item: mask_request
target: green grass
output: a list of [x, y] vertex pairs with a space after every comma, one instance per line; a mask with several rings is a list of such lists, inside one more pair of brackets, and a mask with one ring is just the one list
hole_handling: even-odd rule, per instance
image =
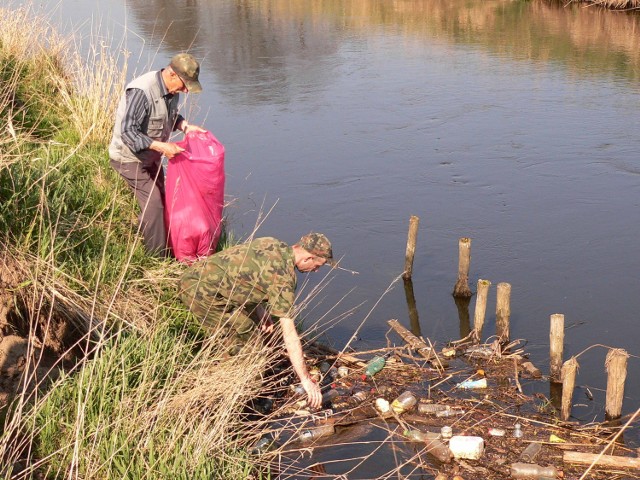
[[[137, 230], [135, 200], [108, 162], [107, 146], [113, 119], [113, 110], [124, 85], [125, 73], [116, 68], [118, 62], [100, 47], [85, 63], [50, 26], [27, 7], [9, 12], [0, 10], [0, 129], [10, 133], [0, 138], [0, 263], [0, 301], [12, 308], [21, 331], [58, 355], [62, 374], [55, 382], [25, 386], [2, 411], [0, 446], [0, 471], [8, 478], [30, 478], [38, 472], [48, 478], [123, 479], [189, 479], [268, 478], [268, 469], [246, 454], [246, 447], [255, 439], [254, 424], [246, 421], [242, 406], [260, 390], [262, 371], [273, 354], [260, 345], [231, 360], [222, 362], [222, 331], [205, 335], [176, 294], [177, 279], [185, 267], [169, 260], [160, 260], [145, 255]], [[219, 249], [234, 241], [232, 233], [225, 229]], [[28, 365], [25, 377], [38, 365]]]

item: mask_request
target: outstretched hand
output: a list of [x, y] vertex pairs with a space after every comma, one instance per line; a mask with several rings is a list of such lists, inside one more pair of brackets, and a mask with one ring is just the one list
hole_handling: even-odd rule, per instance
[[309, 377], [307, 377], [301, 381], [301, 384], [307, 394], [308, 399], [307, 402], [310, 407], [316, 409], [321, 407], [322, 403], [322, 396], [320, 388], [318, 384]]

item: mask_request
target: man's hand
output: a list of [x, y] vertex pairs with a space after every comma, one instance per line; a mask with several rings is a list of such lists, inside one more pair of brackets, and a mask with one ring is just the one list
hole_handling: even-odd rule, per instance
[[207, 132], [207, 130], [199, 126], [193, 125], [188, 124], [183, 130], [185, 134], [186, 134], [193, 131], [194, 132], [203, 133]]
[[199, 126], [194, 125], [190, 125], [186, 120], [182, 120], [180, 127], [180, 131], [181, 129], [185, 135], [192, 131], [194, 132], [203, 133], [207, 131], [207, 130]]
[[321, 407], [322, 401], [322, 396], [320, 388], [318, 384], [309, 377], [307, 377], [301, 381], [301, 384], [307, 394], [308, 399], [307, 402], [310, 407], [316, 409]]
[[257, 305], [256, 309], [256, 313], [259, 319], [259, 325], [261, 333], [270, 334], [274, 331], [274, 325], [270, 315], [265, 308], [261, 305]]
[[266, 334], [270, 334], [272, 333], [274, 329], [274, 325], [272, 320], [271, 320], [270, 316], [265, 316], [267, 317], [263, 317], [262, 321], [260, 323], [260, 328], [261, 332]]
[[173, 158], [176, 155], [185, 150], [180, 147], [175, 143], [165, 142], [153, 141], [149, 148], [158, 152], [159, 152], [169, 159]]

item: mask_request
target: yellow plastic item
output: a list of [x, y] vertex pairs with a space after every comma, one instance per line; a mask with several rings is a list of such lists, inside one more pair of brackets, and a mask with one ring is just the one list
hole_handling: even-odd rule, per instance
[[566, 443], [566, 440], [563, 439], [553, 434], [551, 434], [549, 438], [549, 441], [552, 443]]

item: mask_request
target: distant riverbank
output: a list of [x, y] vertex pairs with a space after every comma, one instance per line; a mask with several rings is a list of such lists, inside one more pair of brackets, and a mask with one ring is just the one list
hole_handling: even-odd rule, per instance
[[[635, 10], [640, 8], [640, 0], [574, 0], [575, 2], [587, 4], [595, 6], [599, 6], [611, 9], [620, 10]], [[571, 0], [569, 1], [564, 1], [558, 2], [566, 5], [573, 2]]]

